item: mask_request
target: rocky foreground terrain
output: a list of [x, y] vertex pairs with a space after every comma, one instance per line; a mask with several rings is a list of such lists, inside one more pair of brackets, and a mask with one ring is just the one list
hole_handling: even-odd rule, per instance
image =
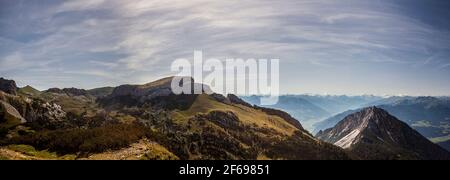
[[[320, 132], [314, 138], [297, 120], [287, 113], [279, 110], [251, 105], [234, 95], [223, 95], [211, 93], [174, 95], [170, 85], [173, 78], [169, 77], [143, 85], [124, 85], [117, 87], [107, 87], [89, 90], [70, 88], [60, 89], [55, 87], [45, 91], [39, 91], [30, 86], [18, 88], [13, 80], [0, 79], [0, 159], [15, 159], [38, 160], [46, 159], [69, 160], [98, 160], [105, 159], [138, 160], [219, 159], [230, 160], [253, 159], [339, 160], [354, 159], [450, 159], [449, 153], [425, 138], [405, 124], [382, 109], [375, 107], [366, 108], [347, 116], [334, 127]], [[191, 87], [204, 87], [208, 90], [207, 86], [194, 83], [191, 78]]]
[[[224, 96], [218, 94], [176, 95], [171, 92], [170, 85], [172, 78], [167, 78], [142, 85], [125, 85], [112, 88], [108, 87], [90, 90], [72, 88], [64, 89], [53, 88], [42, 92], [31, 87], [17, 88], [14, 81], [3, 81], [0, 93], [0, 101], [2, 105], [0, 111], [0, 159], [7, 159], [353, 159], [353, 155], [337, 146], [318, 140], [303, 128], [301, 124], [287, 113], [273, 109], [252, 106], [233, 95]], [[193, 87], [200, 86], [192, 82]]]

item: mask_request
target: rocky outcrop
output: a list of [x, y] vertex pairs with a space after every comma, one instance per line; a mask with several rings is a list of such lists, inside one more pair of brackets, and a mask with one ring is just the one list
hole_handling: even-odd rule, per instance
[[16, 95], [17, 95], [17, 87], [15, 81], [11, 80], [3, 79], [5, 78], [0, 78], [0, 90], [9, 94]]
[[217, 101], [218, 101], [225, 104], [231, 104], [231, 101], [226, 97], [221, 94], [218, 94], [214, 93], [209, 96], [211, 97]]
[[63, 111], [61, 106], [57, 104], [53, 103], [46, 102], [42, 104], [41, 105], [41, 109], [40, 107], [39, 111], [43, 112], [43, 116], [45, 116], [45, 120], [46, 119], [50, 121], [63, 121], [66, 115], [67, 114]]
[[[54, 103], [45, 102], [45, 101], [37, 99], [31, 99], [27, 97], [16, 96], [4, 93], [5, 92], [0, 91], [0, 99], [2, 107], [3, 116], [8, 115], [8, 120], [14, 120], [8, 122], [14, 122], [14, 125], [25, 123], [33, 123], [45, 127], [55, 127], [61, 125], [61, 122], [64, 122], [66, 119], [66, 112], [62, 110], [62, 107]], [[7, 128], [13, 127], [12, 125]]]
[[[102, 106], [107, 107], [139, 106], [149, 104], [166, 109], [185, 109], [189, 108], [191, 104], [196, 100], [197, 94], [184, 94], [184, 93], [177, 95], [172, 90], [172, 80], [178, 77], [168, 77], [149, 83], [142, 85], [123, 85], [115, 88], [111, 94], [105, 97], [99, 98], [98, 101]], [[182, 84], [190, 83], [191, 90], [202, 87], [207, 90], [209, 89], [207, 86], [195, 83], [193, 79], [188, 77], [182, 77], [181, 81], [187, 81], [188, 78], [190, 82], [186, 82]]]
[[46, 92], [60, 94], [64, 94], [65, 93], [62, 89], [56, 88], [51, 88], [45, 91]]
[[66, 94], [70, 96], [88, 96], [89, 94], [89, 92], [83, 89], [71, 88], [66, 88], [62, 89], [56, 88], [51, 88], [46, 91], [47, 92], [59, 94]]
[[172, 77], [168, 78], [165, 78], [157, 81], [142, 85], [122, 85], [118, 87], [115, 88], [112, 93], [109, 97], [128, 96], [140, 97], [144, 96], [151, 97], [162, 96], [171, 94], [171, 85]]
[[241, 99], [237, 96], [233, 94], [228, 94], [227, 97], [232, 103], [236, 104], [240, 104], [248, 107], [252, 107], [253, 106]]
[[164, 78], [153, 82], [142, 85], [123, 85], [116, 87], [113, 91], [109, 96], [110, 97], [127, 96], [138, 97], [147, 99], [151, 99], [156, 97], [167, 96], [174, 94], [172, 88], [172, 81], [176, 78], [180, 78], [180, 84], [189, 85], [191, 88], [191, 92], [184, 95], [191, 95], [195, 94], [193, 89], [198, 89], [204, 93], [213, 94], [209, 86], [203, 84], [195, 83], [193, 78], [187, 77], [167, 77], [169, 78]]
[[20, 124], [26, 122], [24, 118], [22, 116], [13, 106], [8, 103], [4, 101], [0, 100], [0, 127], [5, 128], [7, 129]]
[[239, 129], [239, 119], [234, 113], [229, 111], [225, 112], [221, 111], [213, 111], [205, 115], [199, 115], [202, 116], [204, 118], [216, 123], [218, 125], [223, 128], [228, 129], [230, 129], [231, 128], [236, 130]]

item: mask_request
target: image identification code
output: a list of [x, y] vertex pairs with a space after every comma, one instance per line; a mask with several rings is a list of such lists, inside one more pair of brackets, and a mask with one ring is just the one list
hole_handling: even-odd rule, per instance
[[224, 165], [220, 167], [222, 168], [217, 168], [213, 166], [192, 166], [188, 164], [184, 165], [186, 166], [181, 166], [179, 169], [179, 175], [198, 175], [202, 176], [211, 177], [214, 175], [220, 175], [224, 176], [231, 175], [269, 175], [270, 171], [270, 166], [268, 165]]
[[269, 165], [224, 165], [224, 170], [223, 174], [226, 175], [268, 175], [269, 173]]

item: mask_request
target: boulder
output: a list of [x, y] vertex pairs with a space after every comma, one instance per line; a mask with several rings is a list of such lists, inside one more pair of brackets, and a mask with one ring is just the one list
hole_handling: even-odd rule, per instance
[[4, 101], [0, 100], [0, 127], [5, 128], [7, 129], [26, 122], [26, 121], [21, 115], [13, 106], [8, 103]]

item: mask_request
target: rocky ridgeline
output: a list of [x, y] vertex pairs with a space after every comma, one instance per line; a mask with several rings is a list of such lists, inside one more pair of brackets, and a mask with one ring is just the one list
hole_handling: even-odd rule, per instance
[[51, 88], [46, 91], [47, 92], [59, 94], [66, 94], [70, 96], [86, 96], [90, 95], [88, 91], [83, 89], [71, 88], [66, 88], [62, 89], [56, 88]]

